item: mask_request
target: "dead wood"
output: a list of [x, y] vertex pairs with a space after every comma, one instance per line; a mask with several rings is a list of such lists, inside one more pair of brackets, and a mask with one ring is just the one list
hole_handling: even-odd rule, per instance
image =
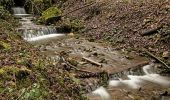
[[160, 27], [157, 27], [153, 29], [146, 31], [141, 34], [143, 36], [151, 35], [158, 32], [158, 29], [159, 31], [162, 27], [163, 26], [158, 26]]
[[65, 64], [73, 68], [78, 71], [88, 73], [96, 74], [96, 73], [89, 71], [77, 68], [77, 67], [71, 64], [67, 61], [66, 61], [64, 57], [61, 57], [61, 58], [64, 62]]
[[102, 68], [102, 64], [97, 62], [85, 57], [83, 57], [83, 59], [89, 62], [98, 66], [101, 66]]
[[155, 59], [161, 63], [169, 69], [170, 69], [170, 67], [163, 61], [150, 52], [145, 49], [143, 49], [144, 51], [145, 52], [150, 56]]

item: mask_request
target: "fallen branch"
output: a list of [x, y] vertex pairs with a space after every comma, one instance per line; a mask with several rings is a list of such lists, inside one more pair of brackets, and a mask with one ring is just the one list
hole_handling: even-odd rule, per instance
[[164, 62], [153, 54], [145, 49], [143, 49], [144, 51], [145, 52], [150, 56], [152, 57], [161, 63], [165, 66], [170, 69], [170, 67]]
[[162, 28], [162, 26], [159, 26], [159, 27], [146, 31], [141, 34], [143, 36], [150, 35], [155, 33], [159, 31], [158, 30]]
[[80, 69], [66, 61], [64, 57], [61, 57], [61, 58], [64, 62], [65, 64], [75, 69], [75, 70], [87, 73], [97, 74], [96, 73], [89, 71]]
[[85, 78], [89, 78], [94, 77], [92, 78], [96, 77], [99, 77], [99, 73], [90, 73], [86, 74], [82, 73], [83, 74], [79, 74], [74, 77]]
[[102, 64], [94, 61], [88, 58], [84, 57], [83, 58], [83, 59], [89, 62], [98, 66], [101, 66], [102, 68]]

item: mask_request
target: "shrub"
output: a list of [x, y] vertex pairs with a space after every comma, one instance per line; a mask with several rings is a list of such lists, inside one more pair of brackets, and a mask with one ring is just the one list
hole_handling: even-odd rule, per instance
[[4, 6], [5, 8], [9, 10], [13, 5], [14, 7], [14, 0], [0, 0], [0, 6]]

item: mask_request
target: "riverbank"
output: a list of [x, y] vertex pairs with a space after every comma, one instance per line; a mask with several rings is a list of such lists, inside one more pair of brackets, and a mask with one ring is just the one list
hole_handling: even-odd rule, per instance
[[19, 99], [17, 100], [26, 99], [72, 99], [76, 98], [81, 99], [85, 98], [82, 95], [80, 86], [74, 82], [72, 78], [69, 73], [63, 70], [59, 69], [58, 68], [59, 65], [53, 64], [53, 61], [46, 59], [45, 55], [41, 54], [39, 49], [30, 44], [24, 40], [22, 39], [21, 34], [16, 32], [16, 28], [20, 25], [18, 20], [13, 17], [9, 12], [4, 9], [3, 10], [3, 16], [1, 13], [0, 21], [1, 19], [0, 28], [0, 75], [1, 79], [0, 84], [0, 97], [2, 100], [13, 99]]
[[[137, 1], [135, 0], [117, 0], [113, 1], [109, 0], [100, 0], [96, 1], [94, 0], [88, 1], [76, 0], [70, 0], [72, 1], [67, 1], [62, 4], [61, 8], [63, 11], [63, 13], [67, 15], [62, 18], [67, 18], [74, 19], [83, 21], [85, 25], [84, 29], [80, 31], [81, 35], [83, 35], [87, 37], [90, 41], [102, 42], [104, 41], [110, 44], [114, 47], [120, 50], [125, 49], [129, 51], [136, 51], [141, 54], [142, 53], [147, 56], [150, 57], [144, 51], [143, 53], [143, 49], [145, 49], [150, 52], [168, 65], [170, 65], [169, 61], [170, 61], [169, 53], [170, 47], [169, 43], [170, 38], [169, 31], [170, 26], [169, 25], [170, 21], [169, 15], [170, 17], [169, 9], [170, 1], [168, 0], [163, 1], [157, 0], [156, 1], [150, 0]], [[165, 71], [159, 73], [167, 73], [168, 75], [169, 71], [168, 68], [165, 66], [160, 67]], [[84, 8], [83, 7], [89, 4], [91, 4], [91, 5]], [[75, 12], [68, 14], [67, 13], [73, 11]], [[82, 8], [81, 10], [77, 8]], [[76, 11], [73, 9], [77, 9]], [[56, 25], [60, 25], [62, 24], [58, 24]]]
[[[131, 71], [131, 67], [140, 68], [149, 63], [159, 63], [157, 68], [162, 70], [160, 71], [156, 71], [164, 75], [169, 75], [169, 70], [157, 60], [154, 60], [143, 52], [143, 48], [153, 54], [166, 64], [169, 65], [169, 36], [168, 32], [169, 28], [169, 0], [161, 1], [154, 1], [150, 0], [141, 2], [133, 0], [129, 1], [122, 1], [118, 0], [113, 2], [108, 0], [100, 0], [89, 6], [64, 16], [58, 21], [53, 20], [53, 26], [63, 26], [70, 33], [63, 39], [58, 40], [54, 38], [50, 41], [40, 42], [40, 44], [34, 44], [27, 43], [33, 40], [26, 41], [21, 38], [22, 34], [15, 31], [18, 26], [21, 26], [13, 16], [8, 13], [1, 17], [2, 22], [0, 25], [0, 68], [0, 75], [1, 79], [0, 84], [0, 95], [2, 99], [45, 99], [74, 100], [75, 98], [78, 100], [86, 100], [87, 98], [83, 96], [87, 93], [91, 93], [95, 89], [100, 86], [107, 86], [110, 79], [117, 79], [122, 78], [122, 74], [126, 69], [130, 72], [125, 71], [125, 75], [133, 74], [137, 75], [142, 73], [135, 71], [137, 70]], [[134, 91], [130, 93], [124, 89], [114, 88], [116, 89], [111, 90], [111, 95], [119, 97], [114, 99], [123, 99], [126, 97], [129, 99], [146, 99], [149, 97], [154, 98], [167, 91], [169, 92], [169, 89], [156, 88], [158, 85], [150, 89], [150, 85], [137, 92]], [[66, 13], [95, 1], [69, 0], [64, 2], [60, 3], [59, 7], [63, 14], [68, 14]], [[151, 29], [157, 29], [153, 32], [146, 32]], [[38, 41], [37, 35], [36, 33], [34, 41]], [[111, 74], [114, 74], [112, 78], [110, 78]], [[57, 9], [56, 13], [61, 12]], [[49, 16], [45, 16], [45, 19]], [[38, 19], [37, 21], [33, 20], [38, 23]], [[52, 8], [52, 10], [57, 8]], [[46, 37], [44, 34], [42, 36]]]

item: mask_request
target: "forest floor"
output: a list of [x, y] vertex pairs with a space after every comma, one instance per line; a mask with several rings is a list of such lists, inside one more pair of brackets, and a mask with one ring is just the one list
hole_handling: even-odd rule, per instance
[[[71, 36], [67, 36], [57, 39], [52, 40], [45, 43], [39, 42], [36, 43], [36, 45], [39, 44], [39, 47], [42, 53], [48, 57], [55, 61], [54, 62], [59, 64], [58, 70], [59, 69], [61, 69], [67, 71], [74, 78], [73, 80], [78, 84], [83, 87], [81, 87], [87, 94], [83, 94], [85, 95], [91, 100], [101, 100], [100, 96], [94, 95], [90, 93], [95, 90], [97, 87], [101, 86], [105, 86], [111, 95], [112, 99], [113, 100], [131, 100], [135, 99], [140, 100], [145, 100], [149, 99], [150, 100], [154, 99], [158, 100], [162, 98], [161, 97], [160, 95], [166, 91], [169, 91], [169, 89], [160, 86], [156, 84], [150, 83], [148, 82], [144, 87], [143, 85], [141, 90], [130, 90], [126, 88], [113, 87], [109, 87], [108, 84], [108, 80], [113, 79], [116, 77], [127, 79], [127, 75], [123, 74], [122, 73], [126, 71], [128, 72], [129, 70], [129, 74], [133, 75], [143, 75], [142, 68], [143, 66], [148, 64], [151, 63], [150, 60], [145, 57], [140, 56], [135, 52], [123, 50], [118, 50], [113, 47], [109, 44], [104, 43], [106, 42], [101, 43], [91, 42], [81, 36], [72, 34]], [[132, 71], [130, 74], [130, 70]]]
[[[99, 42], [101, 41], [105, 41], [110, 44], [114, 47], [120, 49], [125, 49], [127, 50], [140, 52], [145, 48], [163, 61], [169, 65], [170, 65], [170, 56], [169, 58], [170, 42], [170, 35], [169, 31], [170, 27], [170, 1], [168, 0], [161, 0], [163, 1], [158, 0], [152, 1], [154, 0], [145, 0], [141, 1], [135, 0], [96, 0], [83, 0], [85, 1], [79, 0], [71, 0], [66, 2], [61, 5], [63, 12], [63, 13], [67, 15], [63, 19], [67, 18], [79, 20], [83, 22], [85, 28], [79, 32], [81, 35], [86, 36], [87, 39], [91, 41]], [[78, 8], [84, 7], [84, 6], [89, 4], [93, 4], [91, 5], [81, 9]], [[71, 13], [67, 14], [67, 12], [74, 11]], [[78, 9], [80, 10], [75, 11], [73, 10]]]
[[[162, 65], [158, 68], [162, 69], [157, 71], [163, 75], [169, 75], [170, 70], [166, 67], [170, 66], [170, 0], [161, 0], [163, 1], [157, 0], [116, 0], [70, 0], [65, 2], [60, 5], [63, 13], [67, 15], [63, 17], [63, 20], [55, 25], [62, 25], [68, 18], [72, 20], [80, 20], [84, 25], [84, 29], [77, 32], [80, 36], [84, 37], [90, 42], [94, 42], [107, 44], [113, 48], [122, 51], [135, 52], [135, 54], [149, 58], [151, 62], [159, 63], [161, 62], [155, 59], [155, 58], [159, 59], [167, 65]], [[128, 92], [121, 89], [115, 89], [111, 90], [112, 97], [116, 100], [121, 99], [121, 100], [142, 99], [146, 100], [147, 99], [160, 99], [159, 96], [164, 89], [160, 88], [155, 88], [160, 86], [154, 86], [151, 88], [146, 86], [146, 88], [140, 92], [138, 91]], [[153, 56], [149, 55], [142, 50], [146, 50], [151, 53], [155, 56], [153, 60]], [[98, 53], [94, 53], [93, 57], [88, 56], [96, 60], [101, 57], [94, 58]], [[91, 100], [98, 100], [97, 97], [92, 96]], [[91, 4], [85, 8], [84, 6]], [[80, 53], [79, 57], [83, 55]], [[96, 50], [91, 50], [94, 51]], [[108, 51], [103, 51], [106, 52]]]
[[[97, 82], [91, 85], [99, 84], [97, 85], [105, 85], [105, 81], [107, 81], [107, 77], [104, 76], [110, 73], [120, 71], [127, 69], [123, 61], [133, 63], [128, 65], [130, 67], [134, 67], [148, 63], [148, 59], [139, 56], [143, 56], [147, 57], [154, 62], [158, 60], [154, 60], [149, 56], [142, 52], [145, 49], [153, 54], [168, 65], [170, 65], [170, 59], [169, 55], [170, 49], [170, 32], [170, 0], [113, 0], [96, 0], [98, 1], [90, 0], [68, 0], [63, 3], [60, 6], [64, 14], [95, 1], [92, 5], [68, 14], [59, 22], [55, 24], [59, 26], [58, 23], [62, 26], [67, 18], [81, 21], [84, 25], [83, 29], [70, 35], [66, 40], [64, 40], [48, 43], [54, 47], [49, 49], [47, 45], [42, 45], [38, 48], [34, 48], [33, 45], [29, 44], [22, 39], [14, 30], [16, 27], [13, 18], [1, 18], [0, 31], [0, 75], [1, 79], [0, 84], [0, 97], [2, 100], [11, 99], [50, 99], [57, 100], [55, 99], [63, 100], [86, 99], [81, 95], [88, 91], [89, 80], [94, 81], [97, 80]], [[135, 91], [130, 92], [125, 90], [116, 88], [116, 89], [111, 90], [116, 99], [123, 99], [126, 95], [128, 99], [148, 99], [148, 97], [153, 99], [161, 93], [163, 93], [164, 89], [152, 88], [149, 90]], [[123, 68], [116, 68], [111, 60], [113, 60], [110, 56], [117, 55], [121, 58], [116, 58], [114, 64], [120, 63]], [[59, 56], [56, 63], [48, 59], [47, 55], [55, 55]], [[166, 69], [159, 72], [163, 75], [169, 74], [169, 70], [164, 66], [162, 64], [161, 69]], [[99, 80], [91, 78], [86, 80], [85, 77], [98, 77]], [[105, 66], [114, 67], [112, 70], [108, 70]], [[154, 29], [156, 31], [146, 34], [149, 31]], [[119, 63], [118, 59], [124, 59]], [[90, 68], [86, 66], [95, 66]], [[134, 59], [134, 63], [130, 61]], [[99, 67], [104, 66], [103, 69]], [[79, 35], [73, 35], [77, 33]], [[166, 92], [170, 90], [166, 89]], [[53, 51], [55, 52], [48, 52]]]

